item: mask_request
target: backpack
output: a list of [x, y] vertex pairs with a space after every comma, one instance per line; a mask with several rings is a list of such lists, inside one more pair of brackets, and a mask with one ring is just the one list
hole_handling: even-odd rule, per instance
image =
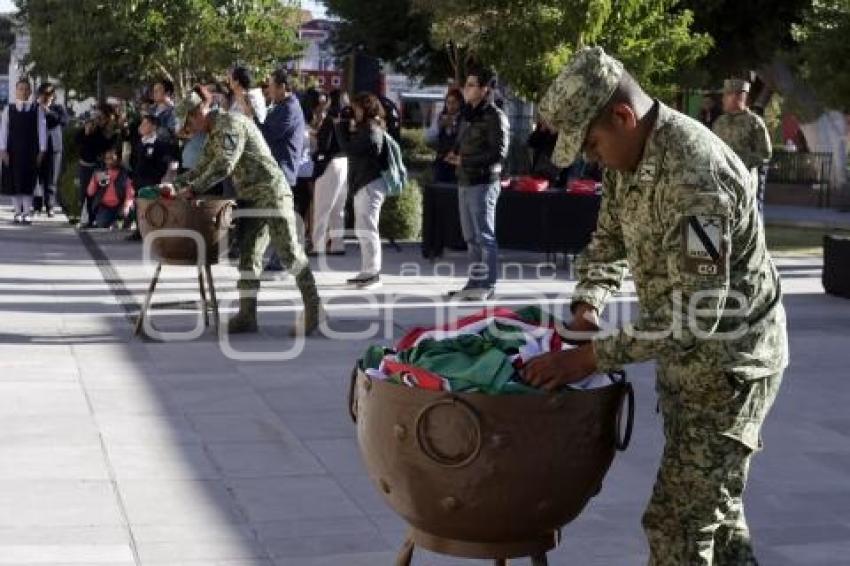
[[408, 178], [408, 173], [404, 164], [401, 148], [391, 135], [385, 131], [384, 134], [384, 168], [381, 172], [381, 176], [387, 185], [387, 196], [395, 196], [401, 194], [407, 184]]

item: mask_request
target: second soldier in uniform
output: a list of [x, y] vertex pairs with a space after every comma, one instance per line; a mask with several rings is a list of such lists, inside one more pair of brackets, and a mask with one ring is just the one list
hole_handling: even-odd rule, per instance
[[760, 210], [763, 206], [766, 177], [765, 167], [772, 154], [772, 148], [769, 133], [762, 118], [750, 110], [747, 104], [750, 87], [750, 82], [737, 79], [729, 79], [724, 82], [723, 97], [723, 114], [713, 123], [713, 130], [741, 159], [758, 182], [758, 203]]
[[308, 335], [316, 330], [323, 312], [313, 275], [306, 254], [298, 242], [292, 192], [260, 131], [251, 119], [210, 108], [210, 96], [200, 87], [196, 87], [177, 107], [178, 118], [187, 123], [193, 133], [206, 132], [208, 137], [199, 162], [194, 169], [177, 177], [171, 185], [162, 185], [165, 190], [189, 196], [203, 193], [225, 178], [231, 175], [239, 199], [247, 203], [246, 215], [241, 218], [239, 278], [240, 305], [238, 314], [229, 321], [228, 332], [257, 332], [257, 297], [264, 253], [270, 241], [284, 264], [294, 276], [304, 303], [304, 313], [294, 329], [295, 333]]
[[[578, 262], [579, 281], [572, 299], [573, 330], [590, 331], [591, 342], [570, 350], [545, 354], [528, 365], [523, 375], [531, 384], [550, 390], [597, 372], [609, 372], [627, 364], [656, 360], [656, 388], [663, 420], [665, 446], [653, 493], [643, 519], [653, 566], [756, 565], [743, 508], [743, 496], [751, 457], [760, 447], [760, 429], [777, 393], [788, 356], [779, 275], [767, 251], [757, 207], [754, 180], [741, 160], [704, 126], [648, 96], [615, 59], [596, 47], [580, 50], [547, 92], [540, 106], [541, 115], [560, 131], [554, 157], [558, 164], [569, 164], [582, 151], [607, 168], [597, 230]], [[611, 293], [619, 289], [627, 267], [633, 276], [640, 306], [640, 317], [622, 327], [598, 333], [598, 317]]]

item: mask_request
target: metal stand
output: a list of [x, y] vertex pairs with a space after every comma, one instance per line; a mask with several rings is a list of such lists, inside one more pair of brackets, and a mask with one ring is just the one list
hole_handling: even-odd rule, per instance
[[[394, 566], [411, 566], [416, 545], [412, 532], [407, 537], [402, 546], [396, 559]], [[548, 558], [545, 552], [530, 555], [532, 566], [548, 566]], [[509, 558], [494, 558], [494, 566], [509, 566]]]
[[[198, 272], [197, 276], [199, 293], [201, 300], [201, 307], [205, 326], [210, 326], [209, 311], [212, 310], [214, 324], [217, 330], [220, 324], [219, 310], [214, 282], [210, 265], [202, 265], [197, 266]], [[145, 318], [149, 315], [152, 299], [162, 270], [163, 262], [158, 262], [135, 325], [134, 334], [138, 337], [143, 331]]]

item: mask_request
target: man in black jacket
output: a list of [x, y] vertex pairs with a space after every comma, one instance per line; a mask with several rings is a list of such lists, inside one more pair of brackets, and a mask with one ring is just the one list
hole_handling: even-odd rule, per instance
[[481, 68], [470, 73], [465, 83], [464, 94], [466, 105], [455, 150], [446, 157], [445, 161], [457, 167], [459, 183], [458, 198], [462, 231], [473, 263], [470, 267], [468, 281], [462, 290], [450, 292], [449, 296], [465, 300], [486, 300], [492, 297], [498, 276], [499, 266], [495, 221], [496, 205], [500, 192], [500, 174], [502, 170], [502, 161], [507, 157], [509, 142], [509, 125], [506, 115], [490, 101], [493, 73]]

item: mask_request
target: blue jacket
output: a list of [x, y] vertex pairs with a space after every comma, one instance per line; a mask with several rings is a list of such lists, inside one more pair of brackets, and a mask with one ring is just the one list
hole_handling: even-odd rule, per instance
[[261, 128], [266, 141], [275, 159], [281, 168], [288, 183], [292, 188], [296, 184], [298, 167], [302, 156], [306, 127], [303, 112], [297, 97], [293, 94], [281, 103], [276, 103], [269, 112]]

